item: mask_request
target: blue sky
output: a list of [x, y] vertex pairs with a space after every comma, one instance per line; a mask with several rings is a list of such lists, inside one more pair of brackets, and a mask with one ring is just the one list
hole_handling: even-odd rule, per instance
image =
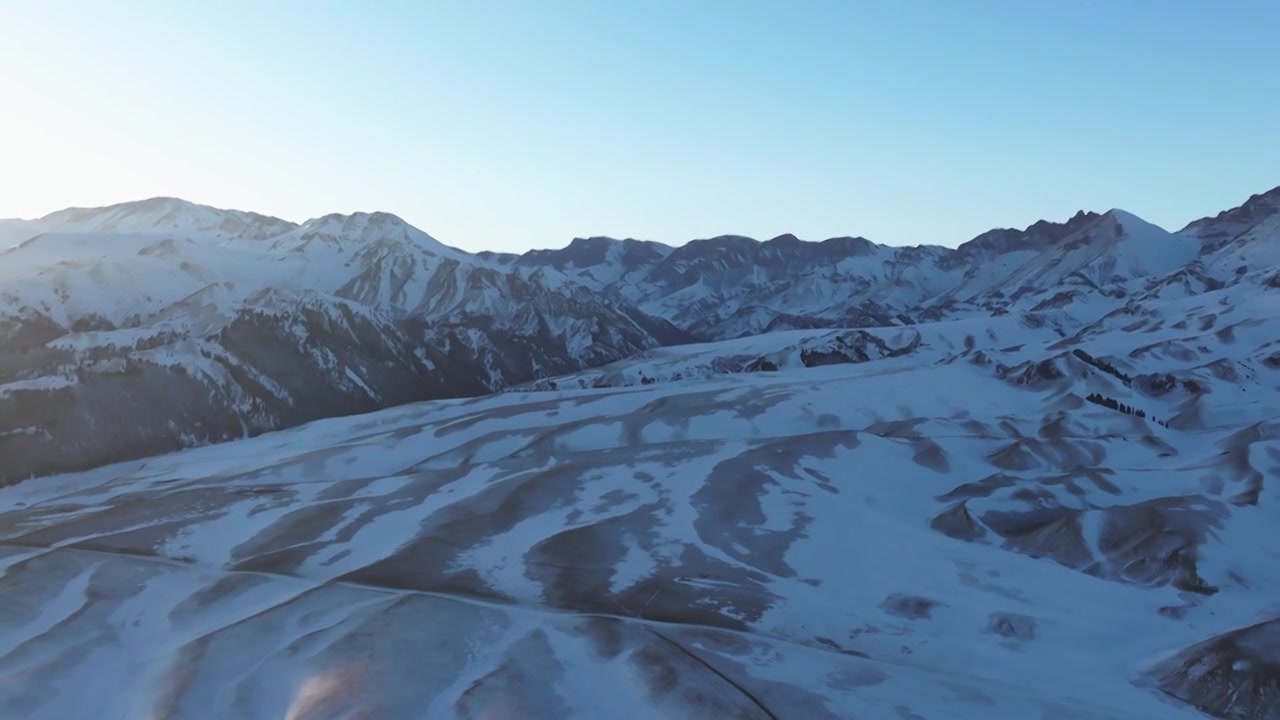
[[575, 236], [602, 234], [676, 242], [726, 233], [768, 237], [788, 231], [809, 239], [851, 234], [890, 244], [956, 244], [994, 226], [1024, 226], [1041, 218], [1064, 219], [1077, 210], [1121, 207], [1172, 229], [1280, 184], [1280, 3], [1257, 0], [1212, 3], [1187, 0], [946, 0], [838, 1], [684, 0], [330, 1], [0, 1], [0, 163], [0, 216], [34, 217], [54, 210], [166, 195], [300, 220], [333, 211], [387, 210], [459, 248], [509, 250], [563, 245]]

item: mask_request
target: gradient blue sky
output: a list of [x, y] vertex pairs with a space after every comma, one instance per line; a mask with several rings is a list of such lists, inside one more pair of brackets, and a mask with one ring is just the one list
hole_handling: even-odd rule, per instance
[[459, 248], [509, 250], [562, 245], [575, 236], [603, 234], [679, 242], [728, 232], [764, 237], [789, 232], [811, 239], [854, 233], [888, 244], [957, 244], [993, 226], [1024, 226], [1041, 218], [1064, 219], [1076, 210], [1121, 207], [1171, 229], [1280, 184], [1280, 2], [1257, 0], [876, 0], [645, 0], [378, 1], [0, 0], [0, 216], [34, 217], [56, 209], [167, 195], [299, 220], [333, 211], [387, 210]]

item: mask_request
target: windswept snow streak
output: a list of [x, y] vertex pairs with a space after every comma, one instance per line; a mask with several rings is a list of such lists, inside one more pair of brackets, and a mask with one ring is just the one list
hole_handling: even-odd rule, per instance
[[[883, 341], [917, 351], [854, 362], [581, 391], [550, 390], [408, 406], [0, 490], [4, 594], [11, 609], [0, 620], [0, 716], [59, 719], [98, 717], [103, 706], [141, 717], [318, 717], [1192, 718], [1202, 680], [1167, 670], [1148, 688], [1154, 660], [1265, 617], [1280, 580], [1268, 529], [1275, 520], [1267, 484], [1280, 466], [1280, 429], [1235, 386], [1207, 370], [1175, 380], [1199, 383], [1199, 395], [1167, 383], [1140, 396], [1124, 349], [1157, 336], [1105, 334], [1070, 348], [1011, 326], [993, 331], [1007, 351], [971, 348], [939, 327]], [[1147, 411], [1144, 419], [1085, 399], [1095, 392]], [[710, 346], [687, 350], [690, 360], [709, 355]], [[1241, 660], [1266, 662], [1265, 650]]]

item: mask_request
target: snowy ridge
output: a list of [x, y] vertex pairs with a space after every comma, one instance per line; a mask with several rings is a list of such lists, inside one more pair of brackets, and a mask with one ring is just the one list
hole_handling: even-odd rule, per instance
[[75, 208], [59, 211], [31, 223], [40, 232], [111, 233], [144, 234], [172, 234], [222, 239], [264, 239], [277, 236], [294, 228], [294, 224], [280, 219], [249, 212], [218, 209], [173, 198], [160, 197], [99, 208]]
[[[1080, 212], [1065, 223], [1039, 222], [1023, 230], [993, 230], [954, 250], [938, 247], [901, 248], [877, 245], [862, 238], [837, 238], [810, 244], [787, 234], [761, 243], [738, 235], [695, 241], [676, 249], [604, 238], [577, 241], [560, 251], [536, 251], [500, 260], [513, 268], [553, 268], [604, 292], [635, 303], [651, 315], [666, 318], [704, 340], [726, 339], [779, 330], [814, 328], [867, 327], [1034, 309], [1044, 305], [1063, 304], [1080, 292], [1117, 296], [1132, 294], [1198, 260], [1218, 267], [1230, 262], [1213, 256], [1223, 248], [1203, 242], [1200, 229], [1171, 234], [1120, 209], [1101, 214]], [[1274, 217], [1256, 226], [1257, 236], [1275, 237]], [[1268, 247], [1253, 251], [1259, 265], [1271, 260]], [[1255, 247], [1259, 243], [1245, 236], [1231, 247]]]
[[[307, 334], [331, 327], [350, 329], [347, 313], [380, 330], [351, 336], [352, 353], [418, 360], [388, 361], [400, 373], [363, 393], [388, 406], [423, 396], [398, 390], [424, 372], [450, 378], [460, 394], [491, 391], [590, 368], [681, 343], [813, 330], [859, 329], [880, 338], [878, 329], [997, 317], [1067, 337], [1104, 318], [1222, 287], [1266, 288], [1273, 282], [1280, 203], [1273, 191], [1173, 235], [1124, 212], [1079, 213], [1064, 223], [1040, 222], [1022, 230], [993, 230], [954, 250], [938, 247], [896, 248], [849, 236], [811, 244], [787, 234], [761, 243], [738, 235], [699, 240], [677, 248], [639, 240], [578, 239], [562, 250], [533, 251], [522, 256], [474, 255], [452, 248], [388, 213], [332, 214], [297, 225], [257, 214], [217, 209], [168, 198], [55, 213], [39, 220], [4, 223], [6, 233], [37, 233], [0, 254], [0, 337], [9, 352], [0, 363], [0, 385], [31, 388], [78, 383], [75, 367], [149, 367], [161, 356], [167, 373], [185, 367], [191, 377], [209, 377], [206, 355], [221, 356], [226, 337], [261, 315], [269, 298], [330, 298], [290, 306]], [[243, 378], [284, 372], [281, 358], [304, 352], [297, 334], [272, 338], [287, 345], [264, 352], [276, 370]], [[323, 362], [309, 382], [342, 387], [351, 380], [339, 363]], [[321, 415], [270, 412], [266, 430]], [[2, 432], [39, 426], [21, 412]], [[48, 472], [51, 466], [10, 469], [10, 478]], [[325, 414], [369, 410], [359, 403], [345, 410], [323, 403]], [[829, 351], [816, 346], [791, 349], [812, 358]], [[253, 395], [273, 386], [255, 379], [244, 392]], [[106, 459], [85, 457], [85, 467]]]
[[[0, 482], [252, 434], [313, 419], [365, 411], [425, 398], [480, 394], [528, 380], [608, 362], [688, 336], [624, 302], [594, 294], [553, 270], [525, 275], [449, 247], [387, 212], [330, 215], [298, 225], [263, 216], [161, 198], [105, 208], [61, 211], [36, 221], [5, 224], [6, 232], [32, 234], [0, 255], [0, 450], [13, 460], [0, 473]], [[96, 429], [114, 421], [113, 429], [90, 440]]]

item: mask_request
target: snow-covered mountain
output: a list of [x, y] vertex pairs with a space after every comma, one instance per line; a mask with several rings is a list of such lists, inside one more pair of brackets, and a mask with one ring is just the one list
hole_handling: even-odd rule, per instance
[[494, 260], [515, 268], [552, 268], [608, 295], [634, 303], [649, 314], [668, 319], [703, 340], [727, 339], [780, 330], [898, 325], [949, 318], [1074, 307], [1080, 320], [1095, 312], [1094, 301], [1101, 296], [1125, 297], [1184, 269], [1200, 275], [1206, 263], [1223, 279], [1238, 271], [1235, 256], [1251, 255], [1255, 267], [1273, 266], [1280, 256], [1275, 244], [1266, 243], [1280, 232], [1279, 188], [1215, 219], [1205, 219], [1174, 235], [1118, 208], [1102, 214], [1080, 212], [1064, 223], [1041, 221], [1023, 230], [999, 229], [985, 233], [957, 248], [881, 246], [861, 238], [839, 238], [805, 243], [788, 234], [761, 242], [735, 235], [696, 241], [674, 248], [632, 240], [580, 239], [559, 251], [533, 251], [520, 256], [496, 256]]
[[577, 240], [561, 251], [538, 251], [500, 259], [518, 268], [552, 268], [600, 291], [634, 303], [650, 314], [665, 318], [702, 339], [720, 339], [795, 328], [870, 326], [894, 321], [894, 309], [912, 307], [943, 289], [935, 263], [949, 254], [945, 248], [889, 248], [858, 238], [836, 238], [817, 243], [802, 242], [789, 234], [761, 242], [737, 235], [694, 241], [675, 249], [630, 240], [615, 241], [604, 238]]
[[[0, 223], [14, 245], [0, 254], [0, 450], [19, 459], [0, 471], [0, 481], [257, 433], [313, 419], [430, 398], [471, 395], [565, 375], [681, 343], [818, 329], [862, 329], [864, 343], [881, 329], [1004, 316], [1067, 338], [1106, 317], [1142, 317], [1172, 300], [1242, 283], [1266, 289], [1280, 260], [1280, 195], [1280, 188], [1172, 234], [1123, 211], [1082, 212], [1062, 223], [1042, 221], [1022, 230], [993, 230], [955, 248], [882, 246], [854, 236], [807, 243], [787, 234], [761, 243], [738, 235], [697, 240], [677, 248], [638, 240], [578, 239], [563, 249], [532, 251], [521, 256], [463, 252], [385, 212], [330, 215], [298, 224], [270, 217], [161, 198], [103, 208], [65, 210], [37, 220]], [[214, 408], [184, 414], [179, 397], [211, 397]], [[84, 437], [111, 423], [96, 442]], [[237, 332], [257, 340], [236, 343]]]
[[90, 210], [70, 210], [6, 228], [31, 235], [0, 254], [0, 453], [6, 457], [0, 482], [260, 433], [310, 420], [432, 398], [482, 394], [532, 379], [606, 363], [663, 344], [687, 340], [684, 332], [625, 303], [593, 292], [552, 271], [519, 274], [443, 244], [389, 213], [331, 215], [299, 225], [250, 213], [218, 210], [168, 198]]
[[161, 197], [98, 208], [72, 208], [56, 212], [31, 223], [40, 232], [73, 232], [177, 235], [187, 237], [226, 239], [267, 239], [296, 228], [291, 222], [250, 212], [218, 209], [173, 198]]
[[[851, 236], [807, 243], [789, 234], [761, 242], [740, 236], [723, 236], [672, 247], [649, 241], [579, 238], [560, 250], [533, 250], [521, 256], [465, 252], [445, 245], [387, 212], [329, 215], [299, 225], [252, 213], [211, 208], [165, 197], [103, 208], [64, 210], [34, 221], [0, 221], [0, 235], [12, 244], [42, 235], [21, 253], [6, 255], [6, 280], [54, 265], [100, 261], [135, 263], [133, 255], [163, 252], [163, 248], [132, 247], [127, 241], [95, 242], [95, 236], [132, 237], [144, 243], [158, 236], [184, 245], [178, 252], [215, 247], [181, 265], [258, 289], [269, 286], [336, 294], [369, 306], [430, 315], [503, 313], [502, 294], [481, 292], [488, 278], [447, 278], [479, 266], [499, 274], [508, 269], [558, 291], [567, 286], [610, 294], [709, 340], [758, 333], [742, 323], [746, 316], [807, 318], [826, 327], [837, 320], [858, 316], [859, 308], [883, 308], [890, 322], [902, 322], [895, 314], [959, 302], [978, 303], [1058, 289], [1063, 283], [1106, 288], [1169, 274], [1198, 259], [1238, 273], [1231, 261], [1268, 251], [1280, 220], [1280, 187], [1215, 216], [1194, 222], [1174, 235], [1119, 209], [1102, 214], [1082, 211], [1064, 223], [1041, 221], [1023, 230], [992, 229], [953, 250], [937, 246], [889, 247]], [[1258, 255], [1253, 264], [1266, 265], [1274, 258]], [[121, 268], [104, 266], [102, 272], [119, 272]], [[267, 243], [235, 243], [253, 238]]]
[[1226, 277], [1237, 277], [1261, 270], [1275, 270], [1280, 264], [1280, 243], [1276, 242], [1280, 234], [1280, 186], [1266, 193], [1252, 197], [1240, 207], [1192, 223], [1180, 233], [1201, 243], [1204, 249], [1205, 263], [1214, 274]]
[[1280, 547], [1275, 484], [1280, 468], [1280, 189], [1172, 234], [1119, 209], [986, 233], [959, 247], [888, 248], [862, 239], [716, 238], [679, 247], [599, 237], [521, 256], [463, 253], [385, 213], [330, 216], [301, 224], [161, 200], [0, 224], [17, 245], [0, 255], [0, 450], [2, 479], [81, 469], [0, 488], [0, 718], [100, 718], [104, 707], [128, 717], [643, 718], [1273, 718], [1280, 699]]

